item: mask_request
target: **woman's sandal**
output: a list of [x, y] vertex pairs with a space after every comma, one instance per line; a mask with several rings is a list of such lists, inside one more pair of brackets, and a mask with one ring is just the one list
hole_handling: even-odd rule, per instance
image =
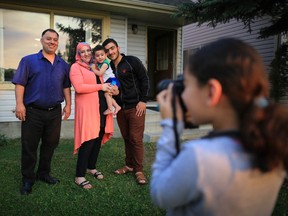
[[113, 172], [116, 174], [121, 175], [129, 172], [133, 172], [133, 168], [127, 167], [129, 166], [125, 166], [123, 167], [118, 169]]
[[[89, 181], [85, 180], [80, 183], [77, 183], [75, 180], [75, 184], [84, 189], [91, 189], [92, 187], [92, 186]], [[84, 187], [87, 186], [90, 185], [90, 187]]]
[[97, 171], [97, 172], [93, 174], [94, 178], [95, 178], [100, 180], [104, 178], [103, 174], [99, 171]]
[[91, 170], [87, 169], [86, 173], [91, 175], [95, 177], [93, 178], [100, 180], [104, 178], [104, 176], [101, 172], [96, 170], [96, 172], [94, 173], [91, 172]]
[[136, 181], [139, 185], [143, 185], [147, 184], [147, 180], [144, 175], [143, 172], [137, 172], [135, 173]]

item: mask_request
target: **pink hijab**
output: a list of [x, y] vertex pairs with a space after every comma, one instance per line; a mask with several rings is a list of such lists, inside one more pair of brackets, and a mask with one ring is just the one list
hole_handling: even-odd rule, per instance
[[90, 48], [91, 51], [91, 49], [90, 45], [86, 42], [79, 42], [76, 48], [76, 53], [75, 57], [76, 63], [77, 63], [82, 66], [88, 69], [89, 71], [91, 67], [90, 66], [91, 63], [93, 63], [93, 59], [91, 56], [91, 59], [88, 65], [86, 62], [82, 61], [80, 53], [81, 53], [81, 49], [85, 46], [86, 46]]

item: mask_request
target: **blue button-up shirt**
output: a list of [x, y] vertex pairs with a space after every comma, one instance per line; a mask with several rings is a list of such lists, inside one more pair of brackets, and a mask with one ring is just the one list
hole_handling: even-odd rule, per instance
[[69, 66], [63, 59], [56, 55], [53, 64], [43, 56], [41, 49], [37, 54], [33, 54], [26, 56], [22, 58], [12, 80], [12, 83], [21, 85], [25, 87], [24, 98], [24, 104], [27, 105], [32, 104], [43, 107], [52, 107], [57, 105], [64, 101], [64, 94], [63, 89], [71, 87], [71, 83], [69, 77]]

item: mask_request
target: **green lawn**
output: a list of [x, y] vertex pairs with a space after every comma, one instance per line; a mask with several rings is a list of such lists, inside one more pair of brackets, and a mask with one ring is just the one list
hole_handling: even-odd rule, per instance
[[[94, 188], [90, 190], [83, 190], [74, 183], [75, 166], [77, 157], [72, 155], [73, 147], [73, 140], [62, 140], [54, 155], [52, 170], [52, 175], [60, 179], [61, 183], [53, 186], [40, 182], [35, 183], [32, 194], [25, 196], [20, 195], [19, 191], [21, 179], [20, 170], [20, 143], [19, 139], [7, 141], [0, 137], [0, 168], [1, 172], [0, 185], [0, 215], [6, 215], [8, 216], [19, 215], [23, 216], [40, 215], [44, 216], [49, 215], [73, 215], [77, 216], [94, 215], [129, 215], [133, 216], [144, 215], [150, 216], [165, 215], [166, 212], [154, 206], [151, 202], [149, 192], [149, 185], [141, 186], [136, 184], [133, 173], [120, 176], [113, 174], [114, 170], [123, 164], [124, 153], [123, 142], [121, 139], [113, 139], [107, 144], [103, 146], [100, 154], [97, 168], [104, 173], [105, 179], [101, 181], [93, 179], [90, 175], [86, 178], [93, 184]], [[288, 215], [288, 190], [287, 186], [283, 186], [273, 215], [278, 216], [283, 216]], [[145, 143], [145, 164], [144, 162], [146, 176], [149, 181], [151, 174], [151, 165], [154, 159], [155, 153], [155, 143]]]
[[[8, 144], [0, 146], [0, 167], [1, 173], [0, 184], [1, 186], [0, 191], [1, 195], [0, 200], [0, 215], [5, 215], [9, 216], [14, 215], [28, 216], [35, 215], [62, 215], [76, 215], [74, 216], [96, 215], [165, 215], [164, 211], [157, 208], [151, 203], [149, 192], [149, 185], [141, 186], [136, 184], [133, 173], [129, 173], [122, 176], [114, 175], [113, 171], [123, 165], [124, 153], [123, 143], [121, 139], [113, 139], [105, 145], [104, 145], [100, 153], [98, 164], [98, 169], [104, 173], [104, 180], [96, 180], [90, 176], [86, 178], [93, 184], [94, 188], [90, 190], [86, 190], [82, 189], [74, 183], [75, 168], [77, 156], [72, 155], [73, 149], [73, 140], [62, 140], [54, 155], [52, 169], [52, 175], [60, 179], [60, 184], [52, 186], [41, 182], [36, 182], [33, 188], [32, 194], [25, 196], [20, 195], [19, 191], [21, 179], [20, 168], [20, 140], [11, 140]], [[154, 158], [155, 144], [147, 143], [145, 146], [146, 153], [145, 166], [145, 171], [149, 180], [150, 178], [150, 167]]]

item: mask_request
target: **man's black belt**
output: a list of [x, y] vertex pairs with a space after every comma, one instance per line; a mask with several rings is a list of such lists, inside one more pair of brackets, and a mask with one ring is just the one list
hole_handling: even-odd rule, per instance
[[37, 105], [31, 104], [29, 105], [28, 106], [28, 107], [32, 107], [31, 108], [45, 111], [51, 111], [61, 106], [61, 104], [59, 104], [55, 106], [46, 108], [47, 107], [42, 107]]

